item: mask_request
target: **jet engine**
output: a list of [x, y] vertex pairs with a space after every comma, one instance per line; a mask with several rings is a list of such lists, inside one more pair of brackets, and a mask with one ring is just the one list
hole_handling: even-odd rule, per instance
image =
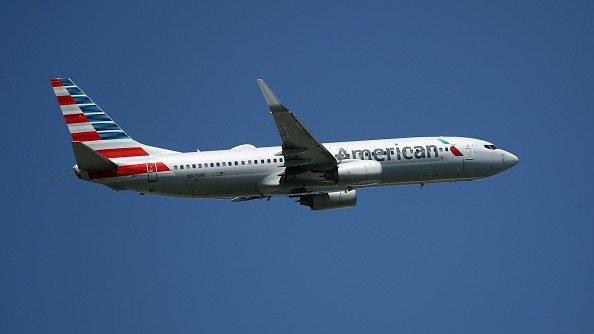
[[335, 169], [337, 183], [345, 185], [367, 185], [379, 183], [381, 181], [382, 169], [380, 162], [373, 160], [357, 160], [351, 161], [344, 162], [338, 165], [336, 171]]
[[309, 207], [313, 210], [326, 210], [333, 209], [355, 207], [357, 199], [356, 196], [356, 190], [351, 190], [349, 191], [343, 191], [320, 194], [306, 195], [300, 196], [299, 203]]

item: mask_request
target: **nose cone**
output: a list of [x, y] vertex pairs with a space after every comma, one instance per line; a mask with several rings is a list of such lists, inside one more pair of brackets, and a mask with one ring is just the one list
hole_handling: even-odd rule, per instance
[[506, 151], [505, 157], [505, 161], [508, 166], [510, 166], [507, 168], [510, 168], [517, 164], [519, 162], [519, 158], [515, 155], [511, 153], [507, 152]]

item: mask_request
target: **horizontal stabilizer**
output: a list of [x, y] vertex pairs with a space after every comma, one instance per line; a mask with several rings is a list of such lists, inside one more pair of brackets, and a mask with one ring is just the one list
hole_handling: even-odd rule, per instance
[[81, 142], [71, 142], [72, 146], [79, 170], [92, 171], [108, 171], [117, 168], [117, 165], [111, 161], [87, 146]]

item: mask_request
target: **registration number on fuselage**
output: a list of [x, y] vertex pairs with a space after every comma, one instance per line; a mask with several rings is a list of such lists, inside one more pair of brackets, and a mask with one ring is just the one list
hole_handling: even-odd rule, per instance
[[192, 174], [187, 174], [187, 178], [192, 179], [198, 178], [202, 178], [206, 177], [205, 173], [190, 173]]

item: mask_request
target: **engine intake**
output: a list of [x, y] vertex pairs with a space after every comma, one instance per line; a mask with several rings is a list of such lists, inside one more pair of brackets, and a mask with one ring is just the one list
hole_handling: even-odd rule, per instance
[[349, 191], [343, 191], [309, 195], [300, 196], [299, 203], [309, 207], [313, 210], [326, 210], [333, 209], [355, 207], [357, 199], [356, 196], [356, 190], [351, 190]]

